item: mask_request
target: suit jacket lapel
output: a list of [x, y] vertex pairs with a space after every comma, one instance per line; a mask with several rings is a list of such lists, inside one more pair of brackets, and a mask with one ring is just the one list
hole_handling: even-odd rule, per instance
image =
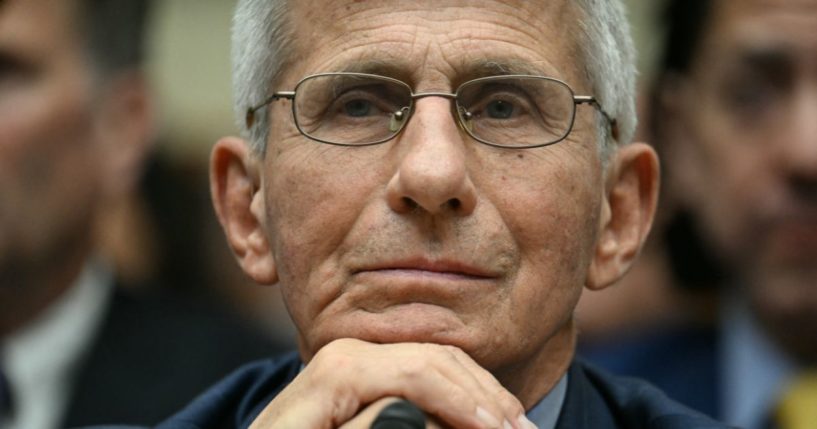
[[618, 427], [616, 420], [602, 396], [587, 378], [580, 364], [574, 361], [568, 371], [568, 385], [565, 400], [558, 420], [555, 429], [612, 429]]

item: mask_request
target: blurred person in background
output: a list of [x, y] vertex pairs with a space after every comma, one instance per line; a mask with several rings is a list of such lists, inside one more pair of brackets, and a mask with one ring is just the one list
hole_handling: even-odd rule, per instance
[[672, 0], [668, 3], [666, 53], [654, 88], [653, 131], [667, 166], [667, 190], [683, 209], [683, 226], [671, 241], [686, 242], [687, 252], [670, 252], [679, 281], [713, 285], [721, 290], [720, 314], [716, 328], [708, 332], [694, 329], [645, 338], [631, 350], [599, 359], [617, 371], [653, 379], [672, 396], [730, 423], [751, 429], [760, 428], [817, 428], [817, 30], [817, 0], [743, 1]]
[[96, 238], [98, 221], [115, 202], [133, 190], [152, 139], [153, 113], [146, 79], [142, 71], [144, 29], [148, 8], [148, 1], [108, 0], [0, 0], [0, 428], [40, 429], [92, 424], [109, 420], [150, 425], [189, 400], [198, 391], [243, 361], [274, 352], [270, 341], [239, 328], [228, 319], [165, 297], [132, 296], [117, 286], [118, 274], [99, 255]]

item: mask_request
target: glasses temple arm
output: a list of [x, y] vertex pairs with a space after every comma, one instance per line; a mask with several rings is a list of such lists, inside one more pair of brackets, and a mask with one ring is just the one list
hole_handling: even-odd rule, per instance
[[295, 91], [279, 91], [275, 92], [261, 103], [257, 105], [249, 107], [247, 110], [245, 118], [246, 127], [249, 129], [254, 125], [255, 121], [255, 114], [257, 111], [271, 103], [272, 101], [280, 99], [286, 99], [293, 100], [295, 96]]
[[613, 138], [617, 140], [619, 136], [619, 132], [618, 125], [616, 119], [612, 118], [603, 108], [595, 97], [591, 96], [574, 96], [574, 101], [577, 105], [580, 104], [589, 104], [594, 106], [604, 117], [607, 121], [610, 126]]

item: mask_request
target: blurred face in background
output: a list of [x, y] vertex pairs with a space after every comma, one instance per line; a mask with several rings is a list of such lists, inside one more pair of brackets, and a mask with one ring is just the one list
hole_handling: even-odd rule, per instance
[[81, 38], [74, 24], [75, 3], [63, 0], [6, 0], [0, 4], [0, 275], [14, 283], [14, 272], [33, 269], [52, 258], [67, 258], [66, 250], [77, 247], [77, 241], [87, 240], [91, 221], [89, 214], [100, 187], [93, 126], [92, 79]]
[[753, 305], [767, 327], [780, 342], [803, 358], [817, 359], [817, 195], [817, 1], [794, 0], [784, 1], [747, 0], [715, 2], [706, 30], [688, 75], [664, 96], [664, 101], [673, 107], [669, 110], [675, 140], [668, 155], [684, 198], [698, 217], [706, 235], [722, 256], [739, 274], [740, 286], [749, 288]]
[[82, 5], [79, 0], [0, 0], [0, 335], [32, 317], [72, 284], [91, 253], [99, 216], [135, 185], [143, 158], [150, 146], [152, 125], [149, 91], [138, 64], [103, 71], [91, 58]]

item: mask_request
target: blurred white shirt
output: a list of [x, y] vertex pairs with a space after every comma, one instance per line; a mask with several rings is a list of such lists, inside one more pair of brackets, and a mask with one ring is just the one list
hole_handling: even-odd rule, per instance
[[112, 274], [100, 263], [91, 262], [86, 265], [77, 282], [35, 320], [26, 327], [3, 340], [0, 362], [10, 384], [14, 408], [12, 418], [0, 421], [0, 429], [54, 429], [59, 427], [67, 408], [72, 377], [84, 353], [88, 349], [100, 326], [106, 305], [112, 291]]

